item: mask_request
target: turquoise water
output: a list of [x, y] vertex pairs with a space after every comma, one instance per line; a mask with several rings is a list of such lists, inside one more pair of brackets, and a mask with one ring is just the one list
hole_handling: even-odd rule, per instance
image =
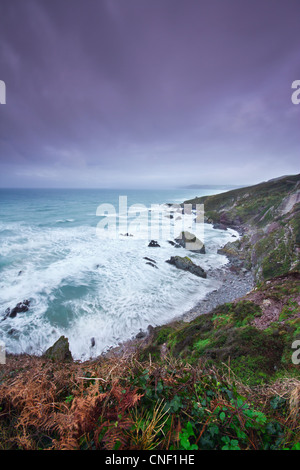
[[[108, 348], [134, 336], [150, 324], [154, 326], [169, 321], [190, 308], [216, 286], [210, 278], [202, 279], [177, 269], [164, 262], [173, 255], [188, 255], [205, 269], [213, 269], [227, 262], [226, 258], [217, 254], [217, 249], [231, 239], [235, 232], [215, 230], [207, 224], [196, 227], [206, 244], [206, 254], [187, 253], [184, 249], [177, 249], [167, 242], [178, 232], [176, 223], [159, 210], [157, 205], [167, 203], [175, 204], [196, 196], [221, 192], [217, 189], [205, 190], [180, 190], [144, 191], [114, 190], [0, 189], [0, 317], [4, 318], [6, 309], [15, 307], [17, 303], [26, 299], [30, 300], [29, 310], [0, 322], [0, 340], [4, 342], [7, 352], [41, 354], [62, 334], [69, 338], [71, 352], [75, 359], [82, 360], [97, 356]], [[108, 224], [115, 220], [115, 228], [121, 221], [123, 232], [114, 237], [103, 237], [99, 231], [99, 222], [105, 220]], [[120, 196], [125, 197], [130, 214], [127, 219], [119, 214]], [[161, 248], [148, 248], [153, 226]], [[104, 217], [103, 204], [110, 204], [110, 208], [115, 208], [116, 217]], [[145, 256], [154, 259], [158, 269], [146, 264]], [[131, 210], [133, 204], [141, 204], [139, 215]], [[156, 232], [160, 226], [165, 224], [171, 231]], [[121, 236], [126, 232], [133, 233], [132, 237]], [[91, 338], [95, 339], [95, 346], [91, 347]]]

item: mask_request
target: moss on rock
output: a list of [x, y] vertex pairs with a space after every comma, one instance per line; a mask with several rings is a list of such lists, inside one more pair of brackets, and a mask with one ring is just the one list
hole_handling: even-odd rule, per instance
[[56, 361], [67, 362], [71, 361], [73, 360], [69, 347], [69, 343], [68, 339], [64, 336], [61, 336], [51, 347], [47, 349], [43, 356]]

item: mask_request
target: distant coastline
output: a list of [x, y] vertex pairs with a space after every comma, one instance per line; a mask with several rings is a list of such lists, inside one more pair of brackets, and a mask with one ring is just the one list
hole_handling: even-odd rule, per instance
[[216, 185], [210, 184], [206, 185], [196, 184], [191, 184], [193, 185], [182, 186], [178, 188], [181, 189], [189, 189], [187, 190], [196, 189], [211, 189], [224, 190], [224, 191], [228, 190], [242, 188], [247, 186], [245, 185]]

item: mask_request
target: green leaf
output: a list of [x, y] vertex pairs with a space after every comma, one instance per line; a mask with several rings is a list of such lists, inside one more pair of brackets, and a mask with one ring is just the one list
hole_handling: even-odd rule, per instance
[[260, 412], [256, 412], [256, 422], [260, 424], [265, 424], [267, 420], [267, 417], [263, 414], [265, 413]]
[[195, 438], [195, 436], [191, 422], [189, 421], [187, 424], [186, 428], [189, 436], [194, 436]]
[[219, 434], [219, 429], [217, 425], [214, 424], [208, 427], [208, 431], [212, 437], [213, 437], [218, 434]]

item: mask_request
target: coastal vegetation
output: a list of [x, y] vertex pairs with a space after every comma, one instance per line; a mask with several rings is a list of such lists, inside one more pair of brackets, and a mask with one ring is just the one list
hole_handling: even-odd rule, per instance
[[252, 186], [233, 190], [220, 194], [193, 199], [185, 202], [187, 204], [205, 204], [205, 221], [233, 228], [240, 232], [242, 236], [239, 240], [227, 244], [221, 251], [228, 256], [240, 259], [247, 268], [252, 270], [257, 281], [274, 277], [290, 271], [300, 269], [300, 175], [293, 175]]
[[[6, 364], [0, 366], [0, 449], [161, 450], [300, 450], [300, 258], [300, 175], [285, 177], [250, 187], [233, 190], [219, 195], [196, 198], [186, 203], [204, 204], [206, 222], [236, 229], [242, 234], [237, 241], [227, 244], [222, 250], [235, 268], [252, 270], [256, 287], [243, 297], [221, 305], [189, 322], [179, 321], [149, 329], [148, 334], [118, 350], [112, 351], [94, 360], [81, 363], [71, 360], [66, 337], [40, 357], [25, 355], [8, 355]], [[171, 263], [180, 262], [180, 269], [190, 268], [190, 258], [178, 258]]]

